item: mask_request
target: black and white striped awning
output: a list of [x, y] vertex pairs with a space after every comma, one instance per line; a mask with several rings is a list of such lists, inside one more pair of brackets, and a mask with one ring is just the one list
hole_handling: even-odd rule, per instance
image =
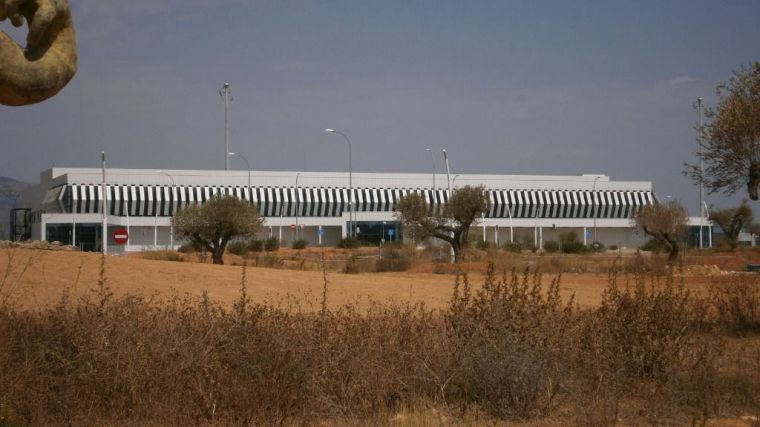
[[[204, 202], [217, 194], [232, 195], [250, 202], [258, 207], [264, 217], [286, 216], [319, 217], [338, 217], [348, 210], [348, 188], [245, 187], [108, 185], [107, 210], [110, 215], [121, 216], [171, 216], [182, 208]], [[647, 191], [528, 190], [488, 190], [490, 204], [486, 218], [630, 218], [638, 207], [654, 203], [654, 195]], [[400, 198], [412, 192], [421, 193], [431, 209], [437, 209], [448, 200], [448, 191], [441, 189], [437, 190], [425, 189], [354, 188], [354, 199], [357, 212], [392, 212]], [[102, 190], [101, 185], [66, 185], [59, 196], [65, 211], [76, 213], [99, 213]]]

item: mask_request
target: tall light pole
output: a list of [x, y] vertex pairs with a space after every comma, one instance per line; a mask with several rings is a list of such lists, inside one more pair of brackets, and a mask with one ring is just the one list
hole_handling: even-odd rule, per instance
[[107, 206], [107, 199], [106, 176], [106, 156], [104, 151], [101, 152], [102, 162], [102, 195], [101, 199], [102, 213], [102, 251], [104, 255], [107, 254], [107, 245], [108, 241], [107, 230], [107, 214], [106, 210]]
[[698, 151], [700, 175], [699, 186], [700, 195], [699, 206], [700, 221], [699, 230], [699, 248], [703, 249], [703, 220], [705, 216], [704, 203], [704, 187], [702, 177], [704, 172], [703, 167], [703, 97], [697, 98], [698, 120]]
[[432, 175], [433, 189], [435, 192], [436, 188], [436, 173], [434, 156], [433, 152], [431, 148], [426, 148], [425, 150], [430, 153], [432, 169]]
[[351, 142], [347, 135], [341, 132], [334, 129], [327, 128], [324, 132], [332, 133], [340, 135], [344, 138], [348, 145], [349, 153], [349, 237], [354, 237], [353, 230], [354, 230], [353, 217], [353, 204], [354, 198], [352, 184], [352, 153]]
[[[442, 151], [445, 161], [447, 177], [448, 191], [448, 201], [450, 201], [453, 195], [452, 190], [452, 184], [450, 176], [450, 168], [448, 154], [446, 149], [442, 149]], [[450, 262], [453, 264], [455, 260], [455, 254], [452, 246], [450, 250]], [[449, 234], [453, 237], [453, 231]]]
[[251, 169], [250, 164], [246, 158], [242, 155], [238, 153], [234, 152], [227, 152], [228, 156], [237, 156], [244, 160], [246, 164], [248, 173], [248, 188], [250, 192], [251, 184]]
[[450, 168], [448, 154], [446, 150], [447, 149], [442, 149], [442, 152], [444, 157], [446, 168], [447, 178], [449, 197], [451, 197], [452, 188], [451, 181], [450, 172]]
[[224, 166], [225, 164], [225, 170], [229, 170], [229, 137], [228, 114], [229, 106], [232, 100], [230, 84], [227, 82], [225, 82], [222, 88], [219, 92], [224, 101], [224, 131], [225, 153]]

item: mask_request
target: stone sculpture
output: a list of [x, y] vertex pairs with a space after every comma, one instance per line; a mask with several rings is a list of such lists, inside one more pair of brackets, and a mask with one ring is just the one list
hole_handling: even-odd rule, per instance
[[19, 27], [26, 21], [29, 29], [25, 48], [16, 43], [10, 36], [0, 31], [0, 104], [18, 106], [38, 103], [55, 95], [72, 79], [77, 69], [77, 54], [76, 39], [68, 0], [0, 0], [0, 22], [9, 19], [14, 26]]

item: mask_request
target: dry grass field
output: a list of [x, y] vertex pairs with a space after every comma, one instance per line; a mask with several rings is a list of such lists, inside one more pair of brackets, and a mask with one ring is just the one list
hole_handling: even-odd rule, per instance
[[[112, 290], [116, 295], [137, 294], [165, 299], [175, 295], [190, 295], [198, 298], [204, 290], [213, 301], [229, 304], [235, 301], [239, 295], [242, 258], [228, 255], [227, 265], [221, 266], [198, 262], [193, 255], [184, 255], [191, 262], [173, 262], [144, 259], [138, 253], [130, 256], [107, 256], [105, 275]], [[60, 300], [62, 291], [66, 290], [74, 297], [82, 297], [93, 289], [100, 276], [100, 254], [90, 253], [24, 250], [0, 250], [0, 278], [6, 277], [7, 286], [14, 286], [11, 298], [15, 304], [23, 308], [48, 307]], [[364, 308], [369, 302], [424, 303], [432, 308], [443, 308], [450, 299], [454, 281], [454, 274], [433, 274], [434, 263], [420, 263], [407, 272], [344, 274], [337, 270], [328, 271], [329, 293], [328, 304], [332, 307], [354, 304]], [[296, 300], [306, 307], [318, 307], [325, 278], [317, 265], [310, 270], [300, 270], [284, 268], [257, 268], [250, 260], [247, 275], [248, 292], [253, 301], [260, 303], [285, 304]], [[602, 292], [608, 283], [608, 273], [575, 273], [563, 272], [559, 293], [564, 297], [574, 295], [577, 303], [585, 308], [598, 305]], [[693, 268], [685, 271], [683, 277], [685, 288], [702, 293], [716, 270]], [[474, 262], [464, 265], [474, 284], [482, 283], [485, 262]], [[329, 255], [331, 261], [340, 256], [333, 251]], [[545, 272], [547, 278], [555, 277], [557, 272]]]
[[[456, 278], [448, 264], [435, 263], [415, 253], [319, 250], [227, 257], [224, 267], [205, 263], [195, 254], [155, 253], [102, 257], [98, 254], [2, 248], [0, 252], [0, 426], [29, 425], [358, 425], [431, 426], [435, 425], [584, 426], [690, 425], [724, 427], [760, 427], [760, 276], [735, 271], [758, 253], [690, 255], [674, 270], [665, 269], [658, 257], [609, 253], [569, 257], [473, 252], [461, 268], [468, 276]], [[403, 262], [404, 272], [373, 272], [390, 267]]]

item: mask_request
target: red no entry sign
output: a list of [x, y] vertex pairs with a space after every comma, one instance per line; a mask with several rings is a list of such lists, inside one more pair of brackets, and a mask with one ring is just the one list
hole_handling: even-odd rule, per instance
[[115, 243], [121, 245], [125, 244], [128, 240], [129, 236], [128, 231], [124, 228], [119, 228], [113, 232], [112, 236]]
[[291, 224], [290, 227], [291, 230], [295, 230], [296, 229], [296, 225], [295, 224]]

